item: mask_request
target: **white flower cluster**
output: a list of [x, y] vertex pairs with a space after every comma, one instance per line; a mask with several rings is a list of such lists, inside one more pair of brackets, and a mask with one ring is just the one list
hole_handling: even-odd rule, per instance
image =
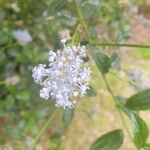
[[75, 103], [78, 96], [81, 97], [86, 93], [86, 91], [89, 87], [87, 81], [87, 80], [90, 75], [90, 69], [84, 66], [84, 62], [82, 58], [86, 55], [86, 47], [84, 46], [78, 46], [66, 47], [64, 41], [62, 40], [64, 47], [62, 50], [57, 50], [56, 52], [50, 51], [49, 54], [49, 64], [47, 67], [45, 64], [41, 64], [40, 63], [38, 67], [33, 68], [33, 75], [34, 81], [38, 84], [42, 86], [42, 88], [40, 91], [40, 97], [46, 99], [46, 101], [50, 97], [55, 100], [56, 106], [60, 106], [65, 108], [70, 107], [68, 108], [74, 107], [74, 103]]

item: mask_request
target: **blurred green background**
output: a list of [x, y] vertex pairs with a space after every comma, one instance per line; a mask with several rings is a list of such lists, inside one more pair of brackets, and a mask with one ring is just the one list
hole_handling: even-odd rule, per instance
[[[123, 0], [0, 0], [0, 149], [4, 150], [26, 150], [31, 147], [33, 139], [37, 135], [47, 119], [52, 113], [54, 109], [54, 104], [50, 101], [44, 101], [39, 98], [39, 89], [32, 80], [32, 68], [40, 63], [47, 63], [48, 55], [48, 50], [56, 50], [61, 47], [60, 42], [61, 37], [68, 36], [70, 44], [79, 44], [77, 43], [87, 44], [90, 40], [108, 43], [114, 42], [118, 43], [137, 42], [134, 38], [134, 33], [140, 29], [134, 30], [135, 24], [141, 23], [140, 32], [150, 35], [150, 4], [148, 0], [127, 1]], [[92, 59], [88, 62], [93, 72], [92, 74], [91, 85], [96, 89], [77, 104], [74, 118], [70, 126], [66, 128], [63, 121], [64, 110], [60, 108], [59, 112], [37, 145], [37, 149], [42, 150], [79, 150], [88, 149], [93, 140], [98, 136], [108, 130], [121, 126], [112, 101], [105, 89], [105, 86]], [[140, 66], [148, 77], [150, 76], [149, 67], [150, 61], [150, 50], [142, 48], [131, 49], [112, 47], [99, 47], [110, 56], [114, 51], [118, 53], [122, 61], [122, 69], [127, 70], [135, 65]], [[127, 96], [131, 94], [134, 90], [129, 84], [123, 83], [114, 76], [109, 75], [109, 80], [112, 85], [115, 92]], [[126, 139], [123, 150], [132, 150], [134, 149]], [[127, 79], [126, 73], [121, 70], [120, 75]], [[144, 44], [149, 44], [150, 41], [146, 38]], [[139, 35], [139, 39], [143, 41], [143, 37]], [[150, 117], [148, 121], [150, 122]]]

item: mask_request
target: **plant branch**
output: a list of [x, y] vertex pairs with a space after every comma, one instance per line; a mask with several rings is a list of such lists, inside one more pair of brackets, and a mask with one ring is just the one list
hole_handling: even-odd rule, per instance
[[128, 134], [131, 141], [133, 141], [131, 134], [125, 122], [124, 117], [120, 109], [120, 108], [117, 107], [118, 102], [117, 102], [116, 98], [113, 93], [110, 87], [105, 75], [102, 73], [102, 77], [106, 85], [108, 91], [112, 97], [115, 103], [117, 109], [119, 113], [120, 117], [122, 121], [122, 123]]
[[[142, 45], [126, 44], [110, 43], [103, 43], [97, 42], [93, 42], [91, 39], [90, 33], [88, 32], [88, 28], [85, 21], [81, 11], [80, 6], [78, 6], [75, 2], [77, 12], [78, 14], [78, 16], [83, 27], [86, 33], [87, 37], [88, 40], [91, 45], [109, 46], [117, 46], [132, 47], [137, 47], [150, 48], [150, 45]], [[102, 72], [102, 76], [105, 83], [108, 91], [112, 97], [116, 105], [116, 107], [120, 115], [120, 117], [122, 121], [123, 125], [127, 132], [129, 136], [129, 137], [131, 140], [133, 142], [131, 134], [126, 124], [122, 113], [120, 109], [120, 108], [117, 107], [117, 103], [118, 103], [115, 96], [114, 95], [105, 76]]]
[[124, 44], [118, 43], [113, 43], [105, 42], [101, 42], [89, 41], [90, 44], [93, 45], [105, 46], [118, 47], [127, 47], [140, 48], [146, 48], [150, 49], [150, 45], [138, 44], [126, 44], [122, 43]]
[[74, 33], [71, 40], [72, 46], [75, 42], [75, 39], [77, 35], [77, 31], [80, 25], [81, 24], [77, 24], [76, 28], [75, 29]]
[[89, 34], [87, 25], [82, 14], [82, 12], [80, 6], [75, 3], [78, 16], [81, 23], [86, 33], [88, 39], [91, 44], [91, 39], [90, 34]]

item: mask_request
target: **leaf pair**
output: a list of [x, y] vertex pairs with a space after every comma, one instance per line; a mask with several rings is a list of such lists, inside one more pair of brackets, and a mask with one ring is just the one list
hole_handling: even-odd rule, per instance
[[[144, 149], [148, 149], [146, 150], [150, 149], [150, 146], [147, 144], [146, 143], [149, 135], [149, 131], [147, 126], [145, 122], [136, 114], [132, 114], [131, 117], [132, 124], [133, 128], [133, 133], [134, 137], [133, 137], [135, 145], [136, 145], [138, 149], [142, 148]], [[130, 109], [133, 110], [141, 111], [142, 110], [146, 110], [150, 109], [150, 89], [146, 89], [144, 90], [143, 90], [139, 92], [128, 98], [126, 103], [125, 106]]]
[[119, 108], [128, 116], [131, 121], [133, 133], [133, 141], [138, 149], [143, 148], [146, 146], [147, 147], [149, 146], [146, 144], [149, 133], [148, 127], [147, 126], [143, 119], [139, 116], [137, 111], [131, 110], [128, 108], [127, 108], [125, 104], [126, 104], [125, 101], [126, 103], [126, 99], [121, 97], [116, 97], [118, 102]]
[[111, 68], [110, 59], [107, 55], [106, 55], [100, 51], [95, 51], [97, 52], [93, 52], [93, 57], [96, 64], [99, 70], [104, 74], [108, 73], [109, 71], [110, 66]]
[[138, 115], [138, 111], [143, 110], [145, 110], [150, 109], [150, 89], [145, 89], [135, 94], [127, 99], [122, 97], [116, 97], [118, 102], [118, 104], [120, 108], [131, 120], [133, 132], [133, 140], [135, 144], [138, 149], [142, 149], [146, 150], [150, 149], [149, 145], [147, 144], [146, 143], [149, 135], [149, 131], [147, 126], [143, 119]]

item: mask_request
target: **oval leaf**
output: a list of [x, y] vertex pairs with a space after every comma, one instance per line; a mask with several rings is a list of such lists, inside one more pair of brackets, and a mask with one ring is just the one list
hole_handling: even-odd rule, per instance
[[115, 69], [120, 69], [121, 67], [121, 59], [117, 53], [113, 53], [110, 59], [111, 67]]
[[106, 134], [105, 134], [98, 138], [96, 140], [91, 146], [90, 150], [116, 150], [120, 148], [123, 143], [123, 137], [124, 139], [123, 131], [119, 129], [115, 130], [114, 130]]
[[92, 55], [97, 66], [100, 71], [105, 74], [108, 73], [111, 66], [110, 58], [106, 55], [103, 53], [99, 51], [96, 51], [95, 53], [94, 51]]
[[71, 122], [73, 120], [74, 114], [74, 108], [68, 108], [64, 109], [64, 111], [62, 120], [65, 126], [68, 126]]
[[133, 113], [131, 116], [132, 125], [133, 129], [133, 138], [134, 142], [137, 147], [137, 148], [141, 149], [140, 148], [144, 147], [145, 144], [146, 146], [147, 137], [148, 139], [149, 132], [148, 128], [146, 124], [138, 115]]
[[150, 109], [150, 89], [147, 89], [143, 90], [134, 95], [129, 98], [128, 99], [127, 103], [126, 104], [127, 107], [134, 110], [145, 110]]

